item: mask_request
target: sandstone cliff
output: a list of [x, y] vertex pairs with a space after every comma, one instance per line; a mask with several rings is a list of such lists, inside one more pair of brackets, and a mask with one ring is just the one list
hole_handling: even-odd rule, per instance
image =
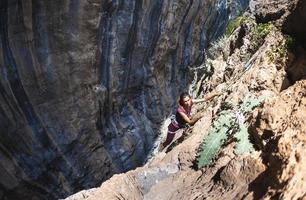
[[0, 0], [0, 145], [0, 199], [52, 199], [61, 198], [85, 188], [96, 187], [115, 173], [123, 172], [143, 164], [158, 133], [157, 128], [173, 107], [177, 94], [189, 84], [193, 73], [189, 67], [201, 64], [205, 60], [204, 52], [207, 46], [223, 33], [228, 20], [236, 16], [248, 6], [248, 0], [198, 0], [194, 1], [184, 0], [165, 1], [159, 0], [144, 1], [140, 0], [121, 1], [117, 0], [58, 0], [54, 1], [42, 0]]
[[[202, 95], [211, 90], [217, 90], [224, 91], [223, 95], [208, 103], [198, 106], [197, 110], [205, 114], [203, 118], [183, 133], [184, 140], [180, 143], [173, 144], [172, 149], [167, 152], [157, 153], [154, 158], [144, 166], [123, 174], [119, 174], [104, 182], [100, 187], [78, 193], [66, 199], [177, 199], [297, 199], [306, 199], [305, 163], [306, 127], [305, 117], [306, 111], [306, 79], [305, 35], [306, 5], [305, 1], [299, 0], [292, 1], [286, 0], [257, 0], [250, 3], [250, 11], [239, 18], [238, 26], [230, 35], [222, 38], [212, 46], [207, 53], [205, 64], [193, 70], [200, 74], [191, 86], [191, 91], [196, 95]], [[197, 156], [201, 142], [206, 137], [217, 118], [225, 110], [232, 112], [237, 123], [242, 123], [247, 127], [247, 131], [252, 147], [249, 153], [238, 154], [235, 146], [240, 142], [230, 135], [237, 130], [231, 130], [227, 139], [223, 144], [211, 163], [201, 168], [197, 168]], [[258, 101], [258, 105], [251, 108], [250, 103], [246, 105], [247, 114], [241, 115], [239, 111], [246, 97]]]

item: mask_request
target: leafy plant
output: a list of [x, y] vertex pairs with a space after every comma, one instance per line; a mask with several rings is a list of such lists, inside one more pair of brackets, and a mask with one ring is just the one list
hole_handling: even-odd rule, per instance
[[[233, 132], [233, 137], [237, 138], [237, 142], [235, 146], [235, 153], [238, 154], [248, 153], [254, 151], [253, 146], [249, 139], [249, 135], [247, 127], [244, 116], [251, 112], [254, 108], [260, 105], [264, 98], [265, 97], [261, 97], [257, 99], [247, 96], [242, 102], [239, 107], [239, 109], [235, 109], [231, 103], [225, 103], [221, 108], [229, 109], [228, 110], [220, 112], [218, 117], [210, 128], [206, 137], [202, 143], [199, 149], [197, 159], [197, 165], [199, 169], [210, 164], [221, 148], [223, 144], [229, 137]], [[232, 113], [236, 112], [236, 116]]]
[[238, 119], [237, 122], [238, 129], [235, 133], [234, 136], [237, 140], [237, 144], [235, 146], [235, 153], [238, 154], [249, 153], [253, 151], [254, 151], [253, 145], [251, 143], [249, 139], [249, 135], [247, 127], [244, 121], [245, 121], [245, 117], [244, 116], [251, 112], [254, 108], [260, 105], [264, 98], [265, 97], [260, 97], [256, 100], [254, 97], [246, 96], [239, 107], [239, 109], [238, 113], [240, 114], [240, 118], [242, 118], [243, 119]]
[[254, 151], [254, 150], [253, 146], [249, 140], [249, 134], [247, 128], [245, 124], [239, 124], [239, 128], [237, 132], [234, 135], [234, 136], [237, 140], [238, 141], [236, 145], [235, 146], [235, 153], [238, 154], [248, 153]]
[[290, 36], [288, 35], [286, 35], [284, 39], [279, 43], [272, 46], [271, 50], [267, 52], [267, 54], [270, 60], [273, 61], [278, 57], [281, 58], [285, 57], [287, 54], [288, 50], [293, 48], [296, 44], [296, 40]]
[[233, 31], [237, 29], [241, 24], [246, 23], [252, 21], [252, 19], [248, 17], [244, 16], [239, 16], [234, 19], [230, 20], [226, 28], [225, 32], [225, 36], [228, 36], [233, 33]]
[[296, 40], [296, 39], [289, 35], [285, 35], [285, 42], [284, 46], [286, 49], [290, 49], [294, 47], [295, 46], [297, 41]]
[[269, 33], [272, 29], [273, 28], [273, 24], [269, 23], [259, 23], [261, 24], [257, 24], [252, 30], [253, 38], [253, 45], [251, 45], [255, 47], [256, 50], [262, 43], [263, 43], [264, 39]]
[[254, 32], [257, 39], [261, 39], [267, 36], [269, 32], [270, 32], [273, 25], [270, 23], [262, 23], [258, 24], [254, 29]]
[[211, 163], [212, 159], [213, 159], [220, 149], [223, 143], [227, 138], [228, 136], [228, 132], [234, 124], [234, 115], [228, 112], [222, 112], [209, 131], [207, 136], [202, 144], [198, 153], [197, 164], [198, 164], [198, 168], [200, 168], [207, 165]]
[[254, 108], [260, 105], [262, 100], [264, 99], [260, 98], [256, 99], [255, 98], [248, 96], [246, 97], [245, 97], [240, 106], [240, 111], [244, 114], [251, 112]]
[[279, 54], [280, 57], [284, 57], [287, 54], [288, 50], [289, 49], [293, 47], [296, 43], [295, 39], [288, 35], [286, 35], [284, 39], [280, 44], [274, 51]]

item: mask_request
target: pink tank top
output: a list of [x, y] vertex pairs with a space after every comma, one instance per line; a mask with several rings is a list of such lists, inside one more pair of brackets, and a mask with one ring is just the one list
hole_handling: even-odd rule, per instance
[[187, 123], [186, 122], [179, 113], [179, 112], [183, 113], [187, 115], [190, 120], [191, 118], [191, 111], [193, 103], [191, 100], [189, 107], [189, 108], [186, 112], [185, 109], [184, 110], [183, 106], [179, 105], [178, 109], [177, 107], [176, 115], [176, 119], [179, 125], [179, 126], [183, 126]]

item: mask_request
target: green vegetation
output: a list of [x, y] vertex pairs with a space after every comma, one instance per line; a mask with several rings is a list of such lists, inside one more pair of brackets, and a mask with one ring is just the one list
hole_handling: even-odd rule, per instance
[[237, 140], [238, 141], [235, 147], [235, 153], [238, 154], [249, 153], [253, 151], [254, 151], [254, 149], [250, 141], [249, 140], [249, 134], [247, 128], [245, 124], [239, 124], [238, 126], [238, 130], [235, 134], [234, 136]]
[[274, 53], [277, 53], [280, 57], [284, 57], [287, 53], [289, 49], [293, 48], [293, 47], [296, 43], [295, 39], [288, 35], [286, 35], [284, 39], [279, 45], [280, 46], [278, 46], [273, 49]]
[[254, 31], [255, 39], [264, 39], [268, 34], [271, 30], [273, 26], [271, 23], [261, 23], [259, 24], [255, 27], [253, 31]]
[[212, 160], [219, 151], [221, 147], [224, 142], [228, 137], [228, 132], [232, 127], [234, 124], [234, 115], [228, 112], [224, 112], [220, 113], [219, 117], [213, 124], [209, 131], [207, 136], [202, 144], [201, 144], [200, 148], [200, 152], [198, 152], [197, 163], [199, 168], [210, 164]]
[[225, 31], [225, 35], [228, 36], [236, 29], [241, 25], [242, 17], [240, 16], [232, 20], [230, 20], [227, 26]]
[[285, 35], [285, 39], [284, 46], [286, 49], [290, 49], [294, 47], [296, 45], [296, 41], [295, 38], [294, 38], [289, 35]]
[[259, 45], [260, 47], [264, 41], [265, 37], [269, 34], [274, 26], [270, 23], [260, 23], [255, 26], [252, 31], [253, 38], [252, 43], [253, 41], [253, 45], [252, 46], [256, 49], [258, 49]]
[[273, 46], [271, 51], [268, 51], [267, 54], [270, 60], [273, 61], [278, 57], [282, 58], [286, 56], [289, 49], [292, 49], [296, 44], [296, 40], [289, 35], [286, 35], [283, 40], [279, 43]]
[[228, 36], [233, 33], [233, 31], [237, 29], [240, 25], [248, 22], [250, 22], [253, 20], [249, 17], [245, 16], [239, 16], [234, 19], [230, 20], [227, 26], [225, 31], [225, 35]]
[[256, 99], [251, 97], [246, 97], [240, 105], [237, 110], [232, 104], [228, 103], [224, 103], [221, 109], [228, 109], [219, 113], [218, 118], [214, 121], [198, 151], [197, 160], [197, 167], [201, 168], [210, 164], [216, 155], [217, 155], [225, 141], [229, 138], [232, 137], [236, 138], [237, 142], [235, 146], [235, 153], [238, 154], [249, 153], [254, 151], [252, 144], [249, 139], [249, 135], [247, 125], [244, 121], [246, 115], [252, 111], [256, 107], [260, 105], [263, 99], [263, 98]]
[[[238, 120], [237, 127], [237, 132], [236, 130], [234, 136], [238, 141], [235, 147], [235, 153], [238, 154], [249, 153], [253, 151], [254, 151], [254, 149], [250, 141], [249, 140], [249, 135], [247, 127], [245, 123]], [[242, 102], [240, 106], [239, 107], [239, 114], [240, 112], [242, 116], [244, 119], [244, 115], [246, 115], [251, 112], [254, 108], [258, 107], [264, 99], [263, 97], [257, 99], [247, 96]]]
[[225, 31], [225, 35], [228, 36], [235, 30], [240, 26], [243, 24], [247, 24], [247, 23], [255, 25], [252, 32], [257, 40], [265, 38], [271, 30], [273, 26], [273, 24], [271, 23], [262, 23], [256, 24], [255, 20], [249, 17], [245, 16], [239, 16], [234, 19], [230, 20]]
[[239, 16], [234, 19], [229, 21], [228, 25], [225, 31], [225, 37], [228, 37], [231, 33], [232, 35], [233, 31], [243, 24], [247, 24], [252, 27], [251, 31], [253, 47], [254, 47], [254, 50], [257, 50], [260, 45], [262, 45], [263, 42], [265, 37], [270, 33], [274, 26], [271, 22], [267, 23], [261, 23], [257, 24], [255, 21], [255, 20], [248, 16]]
[[260, 105], [263, 100], [263, 98], [262, 97], [257, 99], [253, 98], [254, 97], [247, 96], [242, 102], [240, 106], [239, 107], [240, 112], [244, 114], [246, 114], [250, 112], [256, 107]]

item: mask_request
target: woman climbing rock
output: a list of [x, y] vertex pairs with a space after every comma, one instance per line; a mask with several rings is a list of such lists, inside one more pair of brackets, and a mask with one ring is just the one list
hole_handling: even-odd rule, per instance
[[185, 92], [180, 95], [178, 108], [176, 110], [175, 115], [171, 117], [171, 122], [168, 127], [167, 135], [166, 139], [162, 144], [161, 142], [159, 150], [161, 151], [166, 147], [172, 142], [175, 135], [179, 129], [189, 126], [194, 125], [202, 116], [202, 114], [198, 114], [191, 118], [191, 114], [192, 108], [193, 103], [198, 103], [203, 102], [209, 100], [214, 97], [221, 94], [222, 93], [214, 93], [207, 95], [203, 98], [199, 99], [191, 99], [190, 95]]

